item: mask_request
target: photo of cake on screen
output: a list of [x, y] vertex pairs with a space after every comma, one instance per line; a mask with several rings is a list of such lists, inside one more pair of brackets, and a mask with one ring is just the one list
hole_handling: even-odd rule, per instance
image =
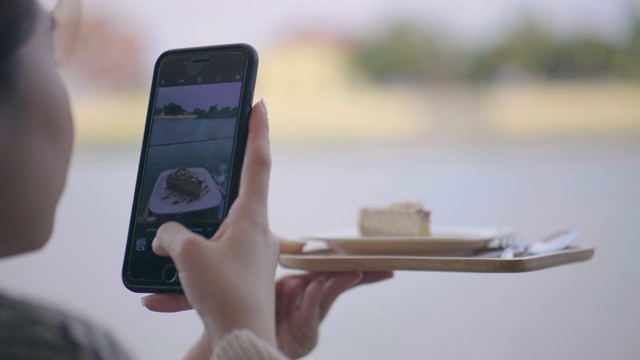
[[169, 221], [178, 221], [185, 224], [220, 222], [223, 216], [227, 189], [227, 182], [238, 113], [238, 108], [241, 86], [240, 82], [159, 87], [156, 95], [147, 156], [140, 194], [141, 202], [137, 213], [138, 223], [159, 224]]

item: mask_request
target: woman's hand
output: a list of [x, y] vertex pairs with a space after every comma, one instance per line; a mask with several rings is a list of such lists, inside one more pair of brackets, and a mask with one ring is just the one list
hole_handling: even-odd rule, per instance
[[392, 277], [393, 272], [328, 272], [326, 273], [312, 273], [288, 276], [281, 279], [276, 283], [276, 331], [278, 347], [284, 354], [293, 359], [297, 359], [310, 353], [317, 343], [319, 326], [337, 297], [345, 291], [357, 285], [380, 281]]
[[191, 349], [186, 358], [210, 358], [214, 346], [226, 334], [234, 329], [247, 328], [269, 343], [278, 344], [281, 351], [293, 359], [308, 354], [316, 345], [319, 325], [334, 301], [341, 293], [358, 284], [370, 283], [392, 277], [391, 272], [349, 273], [313, 273], [283, 277], [273, 286], [278, 253], [300, 253], [304, 244], [279, 240], [269, 230], [267, 214], [267, 200], [270, 166], [267, 114], [263, 103], [258, 103], [253, 109], [249, 125], [249, 133], [239, 195], [219, 229], [210, 241], [176, 223], [167, 223], [160, 227], [153, 243], [153, 251], [160, 255], [171, 257], [176, 266], [185, 295], [170, 293], [149, 295], [142, 299], [144, 306], [153, 311], [172, 312], [195, 309], [204, 323], [204, 333]]
[[142, 300], [149, 309], [163, 311], [175, 311], [192, 306], [202, 319], [206, 332], [200, 342], [212, 347], [226, 334], [235, 329], [246, 328], [270, 344], [276, 345], [274, 316], [275, 298], [274, 280], [279, 250], [278, 241], [269, 229], [267, 213], [267, 201], [271, 161], [269, 147], [267, 113], [264, 103], [260, 102], [253, 107], [249, 124], [249, 130], [239, 194], [225, 219], [211, 241], [190, 231], [178, 223], [166, 223], [159, 228], [152, 245], [155, 254], [171, 257], [177, 268], [180, 281], [186, 297], [174, 294], [154, 294]]
[[[355, 286], [379, 281], [393, 277], [393, 272], [328, 272], [326, 273], [310, 273], [299, 275], [291, 275], [279, 279], [275, 285], [276, 305], [276, 322], [275, 326], [278, 348], [291, 359], [296, 359], [306, 355], [314, 349], [317, 343], [320, 324], [328, 312], [334, 301], [345, 291]], [[152, 311], [165, 312], [174, 312], [192, 309], [186, 297], [178, 294], [154, 294], [143, 298], [144, 305]], [[192, 348], [188, 359], [208, 359], [211, 355], [211, 348], [206, 339], [206, 332]], [[302, 243], [284, 241], [280, 239], [280, 248], [282, 253], [299, 253], [302, 249]]]

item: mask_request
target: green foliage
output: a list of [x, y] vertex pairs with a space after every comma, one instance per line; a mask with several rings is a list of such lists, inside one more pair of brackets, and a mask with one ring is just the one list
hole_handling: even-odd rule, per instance
[[531, 18], [525, 18], [496, 43], [478, 49], [454, 48], [453, 43], [429, 33], [410, 23], [395, 24], [376, 39], [356, 47], [353, 57], [356, 65], [374, 79], [383, 81], [392, 80], [414, 81], [421, 82], [445, 78], [462, 80], [483, 81], [505, 77], [550, 78], [603, 78], [640, 79], [640, 13], [636, 13], [631, 20], [632, 26], [628, 38], [619, 43], [608, 41], [591, 34], [584, 34], [566, 39]]
[[[562, 40], [552, 33], [533, 21], [527, 21], [508, 34], [503, 41], [496, 46], [488, 49], [485, 53], [477, 55], [470, 74], [473, 79], [489, 79], [498, 76], [503, 69], [511, 69], [531, 77], [546, 78], [598, 78], [627, 77], [634, 74], [633, 67], [640, 69], [640, 63], [631, 63], [625, 48], [615, 44], [608, 43], [604, 40], [592, 35], [583, 35], [567, 40]], [[621, 66], [627, 67], [625, 71]]]
[[162, 113], [168, 116], [175, 116], [184, 115], [186, 111], [185, 110], [182, 106], [174, 103], [170, 103], [165, 105], [160, 109], [161, 114]]
[[210, 106], [208, 111], [200, 108], [196, 108], [190, 112], [186, 111], [182, 106], [174, 103], [170, 103], [158, 108], [154, 109], [154, 115], [175, 116], [196, 116], [196, 118], [232, 118], [237, 117], [238, 111], [238, 107], [226, 107], [219, 109], [218, 105], [214, 105]]
[[421, 81], [433, 78], [446, 76], [455, 70], [451, 65], [452, 55], [444, 44], [438, 42], [434, 36], [410, 23], [397, 23], [391, 27], [377, 39], [356, 48], [354, 54], [354, 59], [356, 66], [362, 68], [376, 80], [387, 81], [399, 80], [403, 81], [412, 80]]
[[230, 118], [237, 117], [238, 107], [231, 108], [229, 107], [225, 107], [219, 110], [217, 105], [216, 105], [209, 107], [209, 112], [207, 115], [208, 118]]
[[206, 118], [208, 113], [204, 110], [199, 108], [195, 108], [192, 112], [192, 114], [197, 116], [197, 118]]

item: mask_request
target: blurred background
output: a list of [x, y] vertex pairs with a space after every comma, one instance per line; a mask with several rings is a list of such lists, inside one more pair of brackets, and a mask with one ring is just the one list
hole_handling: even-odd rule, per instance
[[[261, 57], [255, 100], [266, 99], [271, 123], [273, 162], [269, 216], [274, 232], [292, 238], [356, 224], [359, 207], [384, 205], [393, 201], [423, 201], [431, 211], [435, 225], [512, 226], [530, 243], [561, 228], [575, 227], [582, 232], [577, 244], [597, 247], [592, 261], [523, 274], [478, 274], [398, 271], [393, 280], [356, 289], [339, 299], [322, 326], [320, 343], [308, 359], [640, 359], [640, 274], [638, 225], [640, 214], [640, 0], [467, 0], [293, 1], [83, 1], [79, 19], [72, 6], [61, 12], [58, 26], [62, 73], [69, 85], [76, 124], [76, 145], [67, 189], [60, 205], [53, 241], [42, 251], [0, 263], [0, 284], [16, 293], [39, 297], [92, 318], [111, 330], [139, 358], [179, 358], [203, 328], [193, 313], [154, 314], [140, 307], [139, 295], [128, 292], [121, 284], [120, 276], [154, 61], [162, 51], [172, 48], [238, 42], [252, 43]], [[279, 268], [278, 275], [294, 272]]]

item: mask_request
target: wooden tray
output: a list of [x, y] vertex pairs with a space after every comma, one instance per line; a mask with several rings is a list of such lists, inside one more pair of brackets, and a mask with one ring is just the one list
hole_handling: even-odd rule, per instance
[[346, 255], [337, 253], [331, 250], [321, 250], [292, 255], [288, 254], [280, 255], [279, 263], [285, 268], [298, 269], [309, 271], [385, 271], [404, 270], [427, 271], [468, 272], [493, 273], [509, 273], [533, 271], [591, 259], [595, 252], [594, 248], [569, 248], [557, 252], [506, 259], [496, 258], [466, 257], [419, 256], [359, 255]]

